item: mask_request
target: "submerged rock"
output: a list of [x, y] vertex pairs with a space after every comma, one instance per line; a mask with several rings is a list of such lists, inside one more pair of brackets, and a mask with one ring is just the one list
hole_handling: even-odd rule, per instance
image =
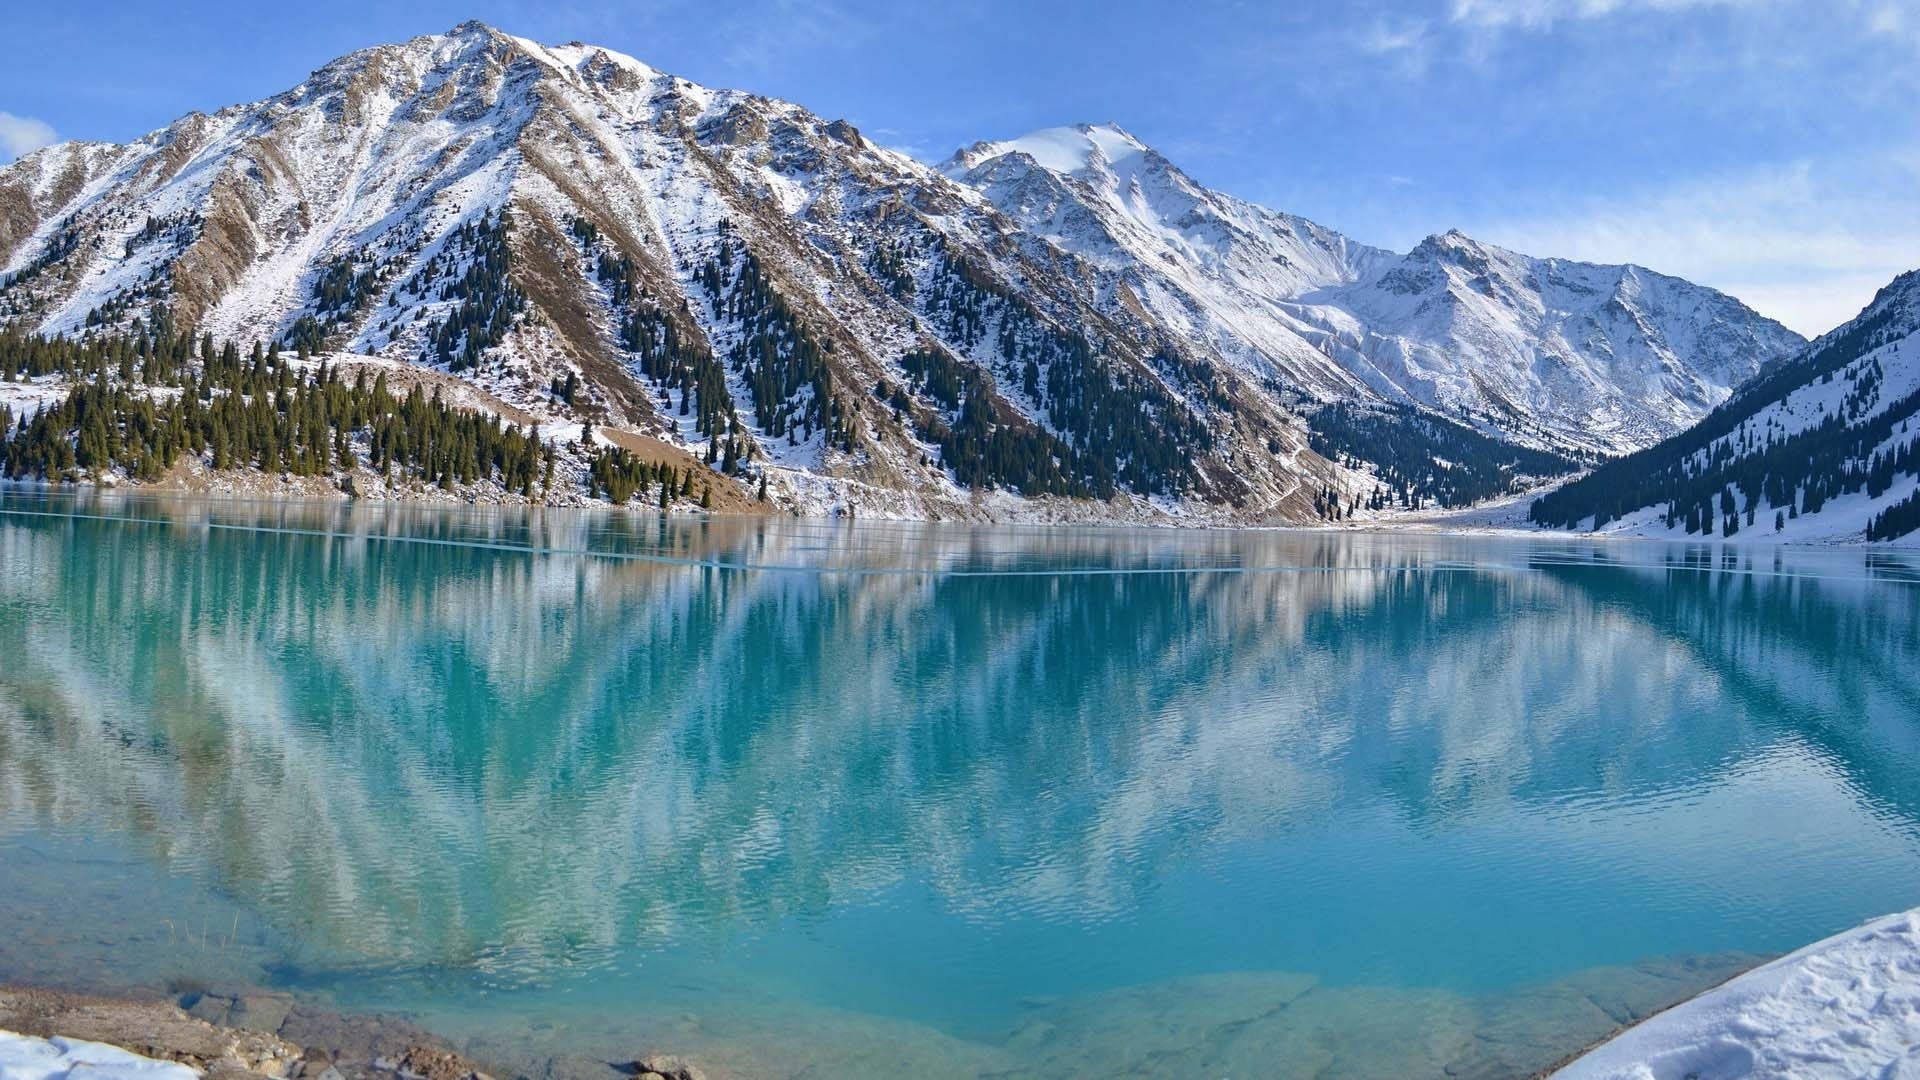
[[1441, 1075], [1445, 1063], [1460, 1054], [1473, 1040], [1477, 1016], [1470, 998], [1438, 989], [1319, 985], [1283, 1010], [1226, 1033], [1193, 1065], [1196, 1075], [1244, 1077], [1265, 1076], [1312, 1076], [1326, 1080], [1381, 1080]]
[[1322, 1080], [1399, 1080], [1406, 1077], [1442, 1076], [1459, 1080], [1514, 1080], [1535, 1076], [1616, 1029], [1677, 1003], [1755, 963], [1755, 956], [1731, 953], [1591, 969], [1508, 993], [1477, 997], [1448, 990], [1367, 985], [1329, 986], [1309, 976], [1275, 972], [1202, 975], [1039, 1002], [1023, 1017], [1003, 1047], [1017, 1064], [1003, 1075], [1043, 1077], [1153, 1075], [1242, 1077], [1311, 1075]]
[[637, 1074], [637, 1080], [705, 1080], [704, 1074], [695, 1066], [676, 1056], [653, 1056], [646, 1059], [634, 1062], [632, 1067]]
[[243, 993], [227, 996], [208, 992], [188, 995], [181, 1001], [188, 1014], [215, 1024], [271, 1033], [277, 1032], [292, 1011], [294, 1003], [291, 995], [270, 993]]
[[539, 1080], [627, 1080], [635, 1074], [630, 1066], [622, 1066], [593, 1057], [567, 1054], [549, 1057], [531, 1069], [531, 1075]]
[[1169, 1071], [1197, 1064], [1235, 1031], [1281, 1011], [1313, 989], [1317, 981], [1314, 976], [1279, 972], [1242, 972], [1183, 977], [1113, 990], [1072, 996], [1035, 1004], [1016, 1026], [1005, 1044], [1023, 1074], [1100, 1075]]

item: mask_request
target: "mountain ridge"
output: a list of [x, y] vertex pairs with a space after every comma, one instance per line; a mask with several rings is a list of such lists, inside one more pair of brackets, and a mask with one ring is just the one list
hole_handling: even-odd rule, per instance
[[1091, 258], [1170, 319], [1198, 322], [1225, 352], [1313, 400], [1366, 399], [1431, 407], [1523, 444], [1562, 451], [1620, 453], [1675, 432], [1725, 398], [1737, 384], [1804, 343], [1798, 335], [1721, 292], [1640, 267], [1527, 256], [1472, 239], [1455, 228], [1431, 235], [1405, 255], [1354, 242], [1329, 228], [1204, 188], [1151, 148], [1117, 126], [1081, 124], [961, 149], [942, 166], [944, 172], [980, 188], [1003, 210], [1043, 235]]

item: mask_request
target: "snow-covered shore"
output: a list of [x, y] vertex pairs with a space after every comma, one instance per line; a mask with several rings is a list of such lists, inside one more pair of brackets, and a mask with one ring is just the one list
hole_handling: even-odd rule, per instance
[[7, 1080], [170, 1080], [199, 1080], [200, 1072], [181, 1064], [144, 1057], [107, 1044], [57, 1036], [45, 1039], [0, 1030], [0, 1078]]
[[1920, 908], [1880, 918], [1816, 943], [1752, 971], [1627, 1030], [1554, 1074], [1554, 1080], [1729, 1080], [1752, 1077], [1839, 1078], [1920, 1076]]

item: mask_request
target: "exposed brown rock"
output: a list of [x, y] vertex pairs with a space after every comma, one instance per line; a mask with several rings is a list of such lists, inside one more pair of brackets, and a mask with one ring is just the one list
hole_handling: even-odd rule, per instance
[[190, 326], [228, 291], [256, 255], [256, 231], [251, 208], [231, 176], [216, 182], [210, 195], [202, 233], [178, 258], [173, 271], [176, 319]]
[[0, 183], [0, 263], [7, 262], [21, 243], [37, 228], [39, 221], [30, 193], [23, 182]]
[[103, 998], [45, 990], [0, 988], [0, 1028], [44, 1038], [60, 1035], [114, 1045], [148, 1057], [179, 1062], [214, 1075], [286, 1077], [303, 1054], [301, 1047], [271, 1034], [224, 1027], [189, 1015], [170, 1001]]
[[430, 1080], [482, 1080], [482, 1075], [468, 1062], [450, 1051], [416, 1043], [405, 1051], [398, 1060], [402, 1073]]
[[297, 1001], [288, 995], [247, 989], [228, 991], [191, 991], [179, 1001], [163, 997], [106, 997], [35, 988], [0, 987], [0, 1029], [43, 1038], [64, 1036], [113, 1045], [155, 1059], [181, 1062], [214, 1078], [286, 1080], [491, 1080], [481, 1068], [408, 1021], [392, 1017], [341, 1013]]
[[655, 1055], [635, 1062], [632, 1067], [638, 1074], [637, 1080], [650, 1080], [655, 1077], [661, 1080], [706, 1080], [705, 1074], [696, 1066], [680, 1057], [672, 1055]]

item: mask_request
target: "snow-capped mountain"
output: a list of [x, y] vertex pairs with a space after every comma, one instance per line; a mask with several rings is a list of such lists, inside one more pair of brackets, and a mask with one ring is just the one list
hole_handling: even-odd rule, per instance
[[1140, 309], [1189, 338], [1201, 340], [1255, 376], [1314, 400], [1374, 400], [1430, 406], [1525, 444], [1559, 450], [1616, 453], [1639, 448], [1685, 427], [1728, 396], [1733, 387], [1805, 343], [1791, 331], [1711, 289], [1632, 266], [1604, 266], [1518, 255], [1448, 231], [1401, 255], [1356, 243], [1324, 227], [1206, 189], [1152, 149], [1114, 125], [1080, 125], [962, 149], [942, 171], [976, 188], [1031, 231], [1099, 266], [1108, 309]]
[[1248, 519], [1311, 519], [1316, 495], [1341, 475], [1307, 448], [1303, 425], [1236, 371], [1142, 315], [1103, 309], [1072, 256], [1022, 243], [1017, 227], [971, 190], [790, 103], [699, 87], [614, 52], [578, 44], [550, 48], [470, 22], [449, 33], [352, 53], [270, 100], [190, 117], [125, 146], [70, 144], [48, 148], [0, 171], [0, 321], [51, 333], [76, 333], [159, 316], [220, 336], [436, 364], [523, 408], [561, 409], [652, 437], [798, 507], [941, 516], [984, 513], [977, 491], [1122, 501], [1125, 517], [1193, 513]]
[[1689, 431], [1610, 464], [1536, 501], [1530, 515], [1538, 524], [1640, 535], [1723, 537], [1746, 535], [1782, 539], [1896, 539], [1920, 529], [1920, 318], [1920, 270], [1890, 282], [1858, 317], [1816, 340], [1794, 357], [1745, 386]]
[[[1329, 402], [1424, 410], [1428, 446], [1444, 413], [1503, 438], [1558, 452], [1631, 449], [1681, 425], [1775, 356], [1793, 336], [1716, 293], [1642, 271], [1523, 259], [1449, 234], [1403, 256], [1358, 244], [1315, 224], [1206, 190], [1116, 127], [1079, 127], [967, 150], [940, 169], [870, 144], [852, 126], [755, 94], [705, 89], [612, 51], [576, 43], [551, 48], [471, 22], [448, 33], [357, 51], [269, 100], [188, 117], [127, 145], [72, 143], [46, 148], [0, 170], [0, 325], [52, 334], [107, 333], [156, 324], [317, 353], [371, 356], [441, 369], [549, 431], [591, 420], [604, 438], [682, 468], [697, 463], [793, 509], [940, 517], [1024, 516], [1241, 522], [1315, 520], [1376, 490], [1367, 444], [1310, 438], [1302, 411]], [[1489, 476], [1433, 490], [1497, 490], [1571, 463], [1475, 446]], [[1419, 485], [1461, 463], [1399, 461], [1391, 473]]]

